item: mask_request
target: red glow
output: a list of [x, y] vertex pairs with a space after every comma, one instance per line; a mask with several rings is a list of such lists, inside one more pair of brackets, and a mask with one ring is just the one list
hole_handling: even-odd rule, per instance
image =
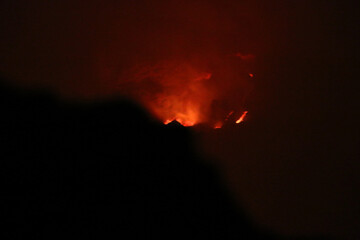
[[170, 123], [171, 122], [173, 121], [168, 119], [165, 121], [164, 122], [165, 126], [166, 125]]
[[254, 74], [250, 73], [249, 74], [249, 75], [252, 79], [254, 76]]
[[215, 128], [221, 128], [226, 121], [229, 121], [234, 113], [233, 108], [242, 108], [245, 100], [246, 92], [251, 83], [246, 77], [239, 77], [250, 73], [246, 62], [240, 62], [234, 58], [229, 60], [221, 57], [215, 61], [214, 65], [207, 63], [205, 58], [201, 58], [201, 61], [177, 59], [166, 60], [153, 63], [139, 64], [128, 70], [125, 74], [121, 76], [122, 81], [119, 85], [119, 89], [146, 107], [152, 115], [166, 125], [175, 120], [183, 126], [192, 126], [201, 123], [209, 124]]
[[186, 127], [192, 126], [195, 125], [195, 122], [190, 121], [186, 120], [185, 121], [179, 118], [175, 119], [171, 119], [173, 120], [168, 119], [163, 122], [166, 125], [170, 123], [175, 120], [182, 125]]
[[196, 122], [189, 120], [185, 120], [178, 118], [175, 120], [177, 121], [182, 125], [188, 127], [186, 126], [191, 126], [195, 125]]
[[219, 122], [217, 122], [214, 126], [215, 130], [216, 129], [222, 128], [223, 124], [220, 120]]
[[184, 126], [192, 126], [198, 123], [208, 121], [208, 115], [211, 105], [216, 93], [211, 87], [211, 82], [212, 74], [205, 69], [182, 61], [167, 61], [149, 66], [140, 66], [132, 70], [136, 74], [124, 88], [132, 87], [130, 94], [137, 99], [149, 109], [151, 113], [165, 124], [175, 120]]
[[248, 54], [236, 53], [235, 56], [240, 58], [242, 60], [251, 60], [255, 59], [255, 56], [252, 54]]
[[226, 116], [225, 120], [226, 122], [229, 118], [234, 112], [233, 110]]
[[244, 121], [244, 119], [246, 116], [248, 112], [249, 111], [244, 111], [242, 115], [240, 117], [236, 122], [238, 124]]

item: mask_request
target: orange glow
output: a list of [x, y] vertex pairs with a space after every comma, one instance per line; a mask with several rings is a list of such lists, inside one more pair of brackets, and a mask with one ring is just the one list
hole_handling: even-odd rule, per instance
[[187, 127], [195, 125], [195, 122], [190, 121], [181, 119], [182, 118], [178, 118], [176, 119], [171, 119], [173, 120], [167, 119], [166, 121], [162, 122], [166, 125], [170, 123], [175, 120], [182, 125], [186, 127]]
[[224, 125], [223, 124], [220, 120], [219, 122], [217, 122], [214, 126], [215, 129], [219, 129], [220, 128]]
[[225, 120], [226, 122], [229, 118], [234, 112], [233, 110], [226, 116]]
[[[245, 101], [246, 92], [252, 83], [245, 75], [253, 76], [246, 63], [242, 61], [240, 62], [235, 58], [225, 59], [223, 63], [220, 59], [218, 65], [211, 66], [206, 59], [200, 58], [202, 60], [192, 59], [184, 61], [183, 59], [177, 60], [175, 59], [160, 61], [150, 64], [147, 63], [135, 65], [130, 69], [124, 72], [119, 83], [119, 88], [124, 94], [137, 101], [148, 109], [153, 116], [166, 125], [175, 120], [183, 126], [193, 126], [200, 123], [210, 124], [213, 128], [221, 128], [226, 121], [233, 120], [235, 112], [231, 109], [238, 108], [242, 108]], [[244, 60], [252, 59], [254, 55], [238, 55]]]
[[250, 73], [249, 74], [249, 75], [252, 79], [254, 76], [254, 74]]
[[154, 116], [160, 120], [165, 124], [175, 120], [184, 126], [192, 126], [199, 123], [208, 121], [208, 114], [210, 110], [211, 104], [215, 96], [215, 92], [210, 86], [209, 82], [212, 77], [212, 73], [208, 72], [206, 68], [200, 67], [180, 61], [167, 61], [149, 66], [140, 66], [133, 70], [135, 73], [135, 78], [127, 86], [134, 85], [134, 91], [139, 95], [135, 97], [140, 99], [142, 104], [146, 106]]
[[249, 111], [244, 111], [242, 115], [240, 117], [236, 122], [238, 124], [244, 121], [244, 119], [246, 116], [248, 112]]
[[168, 119], [165, 121], [164, 122], [165, 126], [166, 125], [170, 123], [171, 122], [173, 121]]
[[195, 125], [196, 122], [189, 120], [185, 120], [178, 118], [175, 120], [180, 123], [182, 125], [186, 127]]

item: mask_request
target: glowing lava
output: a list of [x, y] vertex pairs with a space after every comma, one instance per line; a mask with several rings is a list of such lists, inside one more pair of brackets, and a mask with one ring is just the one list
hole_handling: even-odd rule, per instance
[[[164, 124], [168, 124], [175, 120], [183, 126], [193, 126], [200, 123], [210, 125], [214, 128], [222, 128], [226, 122], [235, 122], [235, 115], [240, 113], [231, 109], [242, 109], [246, 104], [246, 96], [254, 83], [249, 79], [255, 76], [251, 70], [250, 65], [254, 55], [249, 54], [245, 55], [237, 53], [236, 58], [216, 58], [211, 61], [204, 58], [186, 60], [180, 59], [171, 59], [155, 62], [153, 64], [145, 63], [138, 64], [123, 72], [118, 85], [119, 91], [128, 96], [147, 108], [152, 115]], [[247, 112], [244, 112], [242, 116], [235, 123], [242, 122]]]
[[139, 99], [143, 105], [147, 107], [153, 115], [165, 124], [175, 120], [184, 126], [192, 126], [199, 123], [208, 121], [208, 115], [210, 111], [212, 101], [214, 100], [216, 93], [211, 82], [212, 74], [206, 68], [202, 68], [182, 61], [167, 61], [149, 66], [140, 66], [132, 71], [136, 73], [126, 85], [120, 86], [128, 91], [127, 92]]
[[218, 129], [222, 127], [223, 125], [223, 123], [221, 122], [217, 122], [214, 127], [214, 129]]
[[182, 125], [186, 127], [189, 127], [195, 125], [196, 122], [194, 122], [186, 120], [185, 121], [179, 118], [175, 119], [172, 120], [168, 119], [165, 121], [164, 122], [165, 126], [166, 125], [170, 123], [175, 120]]
[[244, 111], [242, 115], [240, 117], [236, 122], [236, 124], [238, 124], [244, 121], [244, 119], [246, 116], [248, 112], [249, 111]]

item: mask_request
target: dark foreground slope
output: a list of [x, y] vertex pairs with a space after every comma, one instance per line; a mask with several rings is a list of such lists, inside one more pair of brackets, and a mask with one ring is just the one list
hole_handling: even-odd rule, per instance
[[109, 239], [113, 237], [127, 239], [233, 239], [270, 238], [253, 227], [245, 217], [236, 209], [211, 169], [201, 163], [191, 147], [188, 130], [178, 126], [164, 126], [151, 122], [145, 113], [129, 102], [120, 101], [86, 104], [73, 104], [63, 103], [51, 97], [39, 94], [22, 92], [2, 85], [0, 90], [1, 102], [1, 155], [2, 213], [1, 218], [6, 222], [0, 234], [12, 239]]

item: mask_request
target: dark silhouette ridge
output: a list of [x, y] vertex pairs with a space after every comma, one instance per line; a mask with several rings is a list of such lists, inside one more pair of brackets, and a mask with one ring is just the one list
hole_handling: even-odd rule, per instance
[[218, 180], [213, 169], [202, 162], [191, 146], [188, 129], [180, 127], [166, 126], [152, 122], [142, 110], [132, 103], [123, 100], [89, 104], [81, 103], [73, 104], [62, 102], [53, 97], [39, 94], [19, 91], [2, 85], [0, 89], [2, 117], [0, 121], [1, 127], [1, 173], [3, 208], [2, 219], [5, 223], [1, 234], [10, 239], [108, 239], [112, 238], [139, 239], [273, 239], [272, 235], [263, 233], [251, 223], [248, 218], [237, 209]]

